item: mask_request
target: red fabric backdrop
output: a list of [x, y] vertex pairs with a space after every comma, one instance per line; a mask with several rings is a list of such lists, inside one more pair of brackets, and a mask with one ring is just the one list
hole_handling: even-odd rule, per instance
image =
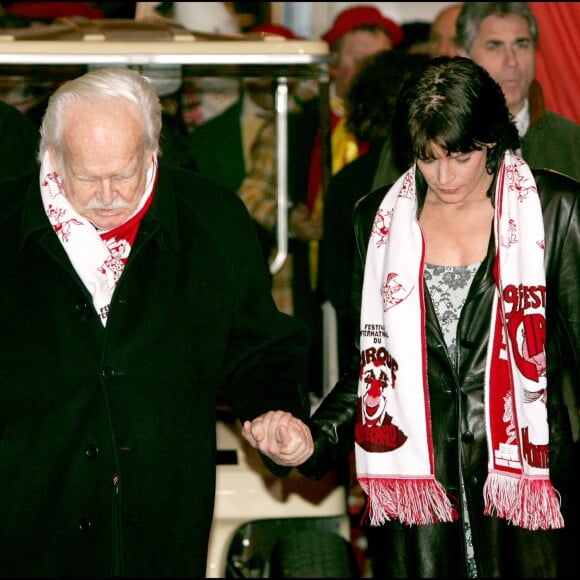
[[572, 2], [529, 2], [530, 6], [535, 15], [539, 25], [540, 37], [537, 55], [536, 76], [542, 86], [547, 107], [575, 121], [580, 124], [580, 4]]

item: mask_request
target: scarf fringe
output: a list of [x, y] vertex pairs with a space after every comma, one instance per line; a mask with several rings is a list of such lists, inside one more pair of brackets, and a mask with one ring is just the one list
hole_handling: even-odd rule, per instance
[[556, 529], [564, 527], [564, 521], [560, 511], [560, 497], [549, 479], [528, 477], [517, 478], [496, 473], [492, 473], [488, 477], [484, 489], [485, 507], [484, 511], [485, 515], [496, 515], [509, 521], [515, 525], [532, 530], [539, 530]]
[[359, 483], [368, 496], [367, 508], [363, 518], [369, 520], [371, 526], [378, 526], [393, 519], [397, 519], [402, 523], [410, 525], [416, 524], [421, 525], [442, 522], [450, 522], [458, 519], [457, 511], [449, 499], [443, 486], [434, 478], [409, 479], [405, 478], [391, 479], [359, 478]]

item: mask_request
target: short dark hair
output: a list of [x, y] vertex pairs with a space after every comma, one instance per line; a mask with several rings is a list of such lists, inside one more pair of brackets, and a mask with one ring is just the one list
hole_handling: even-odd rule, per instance
[[417, 69], [405, 83], [397, 100], [393, 125], [393, 136], [397, 154], [401, 157], [398, 161], [408, 168], [416, 159], [431, 159], [433, 154], [431, 146], [435, 143], [450, 153], [467, 153], [490, 145], [487, 160], [487, 169], [490, 174], [495, 172], [506, 150], [517, 150], [521, 144], [517, 129], [510, 114], [501, 88], [485, 69], [469, 58], [443, 56], [432, 59]]
[[480, 27], [482, 21], [486, 18], [492, 15], [502, 16], [515, 15], [523, 17], [529, 25], [530, 33], [534, 46], [537, 46], [539, 39], [539, 31], [537, 21], [527, 2], [487, 3], [489, 2], [464, 2], [456, 22], [457, 40], [457, 46], [463, 49], [467, 54], [471, 54], [471, 49]]

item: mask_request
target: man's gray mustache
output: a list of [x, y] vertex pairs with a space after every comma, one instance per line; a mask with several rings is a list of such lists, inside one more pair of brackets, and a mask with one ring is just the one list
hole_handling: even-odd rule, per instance
[[111, 203], [107, 205], [103, 203], [93, 199], [87, 204], [87, 209], [92, 210], [110, 210], [125, 209], [129, 209], [129, 205], [125, 202], [121, 200], [116, 200]]

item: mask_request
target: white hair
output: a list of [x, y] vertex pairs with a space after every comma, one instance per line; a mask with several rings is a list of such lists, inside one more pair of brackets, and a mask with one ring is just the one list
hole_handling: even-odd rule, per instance
[[159, 140], [162, 123], [162, 107], [154, 88], [144, 76], [133, 70], [125, 68], [100, 68], [86, 73], [79, 77], [63, 83], [50, 98], [42, 122], [40, 130], [41, 135], [38, 158], [41, 163], [45, 154], [50, 148], [62, 154], [63, 144], [63, 121], [67, 110], [74, 104], [83, 100], [105, 100], [123, 99], [132, 104], [142, 117], [144, 128], [144, 148], [157, 153], [159, 149]]

